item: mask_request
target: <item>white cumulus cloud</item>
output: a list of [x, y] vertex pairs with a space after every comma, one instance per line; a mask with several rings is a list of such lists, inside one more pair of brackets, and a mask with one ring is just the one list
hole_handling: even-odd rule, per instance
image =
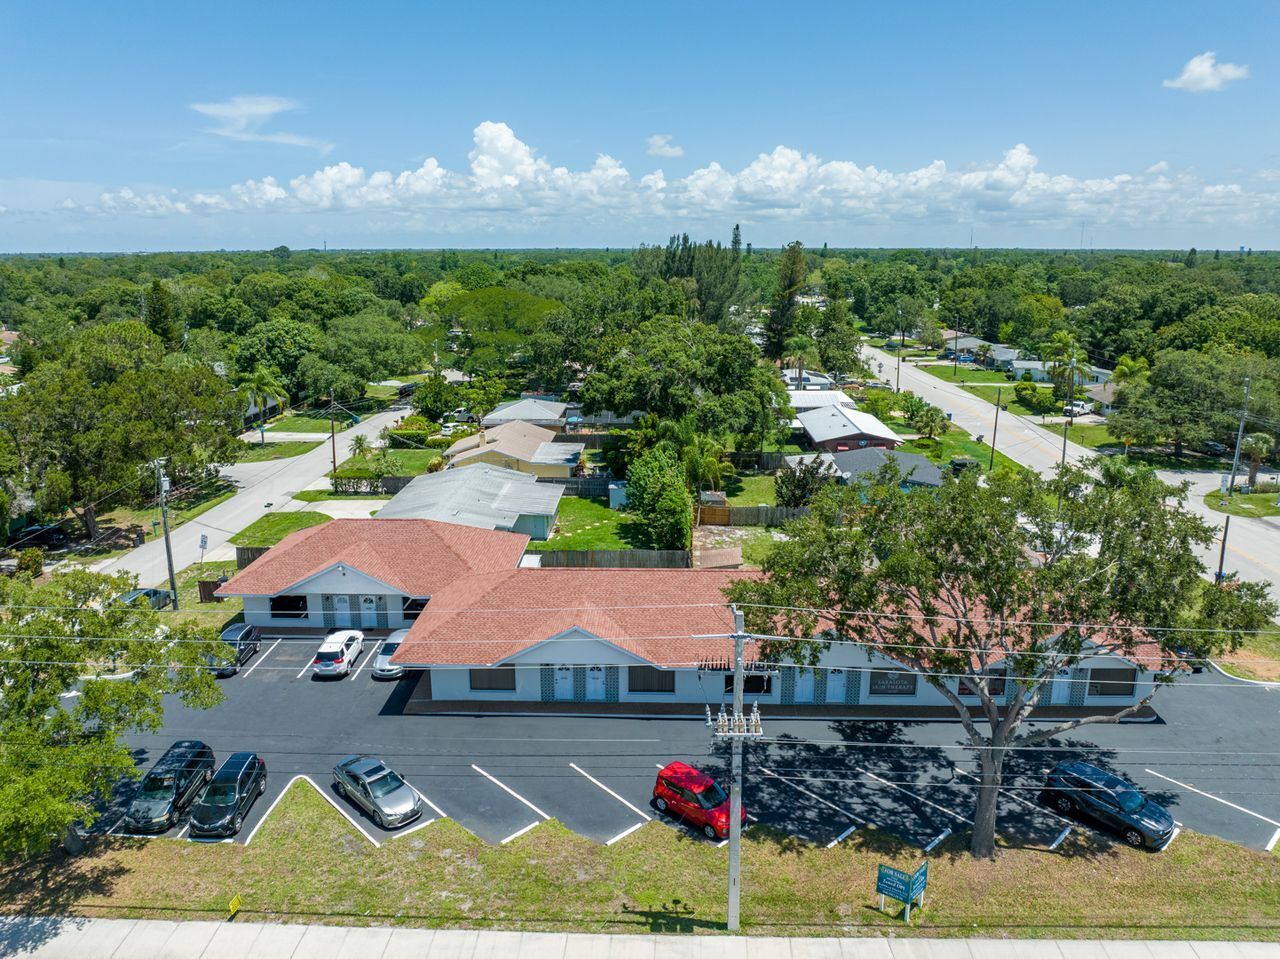
[[1163, 85], [1168, 88], [1180, 89], [1197, 93], [1223, 90], [1229, 82], [1249, 78], [1249, 70], [1247, 66], [1230, 63], [1217, 63], [1215, 51], [1207, 51], [1192, 58], [1185, 64], [1181, 73], [1177, 78], [1164, 80]]
[[647, 137], [647, 154], [651, 156], [670, 158], [683, 157], [685, 150], [680, 146], [672, 143], [673, 136], [669, 134], [655, 134]]
[[281, 97], [241, 95], [222, 102], [191, 104], [191, 109], [216, 121], [216, 125], [206, 132], [232, 140], [271, 143], [312, 148], [327, 154], [334, 144], [319, 139], [281, 131], [267, 131], [263, 129], [276, 115], [298, 109], [300, 105], [295, 101]]

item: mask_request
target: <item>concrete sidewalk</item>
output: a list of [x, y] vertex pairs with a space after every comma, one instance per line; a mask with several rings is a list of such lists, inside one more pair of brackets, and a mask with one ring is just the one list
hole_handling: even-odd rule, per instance
[[1280, 954], [1279, 944], [1152, 941], [820, 938], [790, 938], [666, 935], [609, 935], [291, 925], [245, 923], [7, 917], [0, 920], [0, 956], [48, 959], [323, 959], [490, 959], [623, 959], [855, 959], [1100, 959], [1276, 959]]

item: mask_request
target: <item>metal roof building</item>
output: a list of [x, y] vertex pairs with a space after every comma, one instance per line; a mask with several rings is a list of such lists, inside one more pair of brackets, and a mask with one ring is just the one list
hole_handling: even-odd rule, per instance
[[538, 483], [534, 475], [481, 463], [416, 477], [377, 513], [379, 519], [410, 518], [425, 519], [486, 529], [523, 533], [534, 539], [546, 540], [554, 525], [564, 487], [553, 483]]

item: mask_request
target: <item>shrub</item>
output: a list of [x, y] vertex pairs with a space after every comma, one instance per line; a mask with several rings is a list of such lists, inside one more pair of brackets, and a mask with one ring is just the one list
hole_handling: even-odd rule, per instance
[[690, 548], [692, 525], [692, 500], [688, 490], [681, 485], [672, 484], [667, 486], [659, 498], [654, 511], [647, 519], [648, 536], [654, 549], [684, 550]]
[[366, 468], [348, 468], [331, 474], [331, 488], [334, 493], [370, 493], [381, 492], [382, 488], [378, 477], [373, 470]]
[[23, 550], [19, 553], [16, 570], [19, 575], [25, 575], [35, 579], [43, 573], [44, 559], [44, 551], [38, 547], [31, 547]]
[[389, 449], [415, 449], [428, 447], [434, 439], [450, 439], [434, 435], [438, 432], [438, 426], [435, 431], [430, 430], [408, 429], [400, 428], [387, 430], [385, 434]]

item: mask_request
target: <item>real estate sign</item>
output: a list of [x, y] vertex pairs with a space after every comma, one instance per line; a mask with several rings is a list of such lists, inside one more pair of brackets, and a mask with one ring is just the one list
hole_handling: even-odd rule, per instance
[[909, 921], [911, 908], [917, 897], [922, 908], [924, 904], [924, 893], [927, 885], [928, 865], [927, 860], [912, 873], [882, 864], [878, 867], [876, 890], [881, 897], [880, 908], [884, 910], [884, 901], [886, 897], [905, 903], [904, 921]]

